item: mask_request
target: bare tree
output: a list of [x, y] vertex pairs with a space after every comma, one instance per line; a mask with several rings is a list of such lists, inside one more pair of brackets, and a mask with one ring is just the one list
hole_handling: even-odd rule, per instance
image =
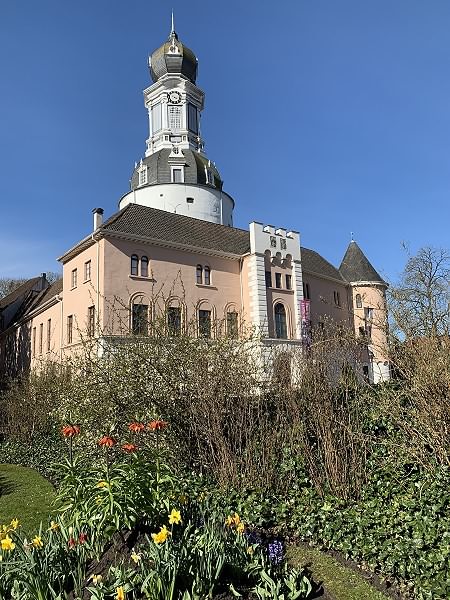
[[450, 314], [449, 310], [450, 292], [450, 252], [442, 248], [423, 247], [415, 255], [409, 257], [404, 270], [397, 285], [391, 286], [388, 292], [389, 296], [389, 307], [394, 333], [407, 339], [429, 336], [433, 337], [450, 334]]

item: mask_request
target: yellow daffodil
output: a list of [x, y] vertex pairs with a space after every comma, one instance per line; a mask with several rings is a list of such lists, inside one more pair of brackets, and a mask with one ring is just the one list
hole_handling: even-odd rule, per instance
[[170, 533], [165, 525], [163, 525], [158, 533], [153, 533], [152, 536], [153, 541], [157, 544], [160, 544], [165, 542], [170, 534]]
[[43, 544], [41, 536], [36, 536], [32, 539], [32, 543], [35, 548], [39, 548], [43, 547], [44, 544]]
[[125, 593], [122, 585], [116, 589], [116, 600], [125, 600]]
[[236, 529], [238, 533], [242, 534], [244, 532], [245, 528], [244, 524], [245, 523], [241, 522], [237, 525]]
[[48, 529], [48, 531], [57, 531], [59, 528], [60, 527], [58, 523], [52, 520]]
[[18, 528], [19, 524], [19, 520], [16, 518], [12, 519], [10, 526], [13, 530], [16, 530]]
[[236, 526], [238, 526], [239, 525], [241, 521], [239, 515], [235, 512], [233, 517], [233, 521]]
[[181, 521], [181, 516], [180, 511], [178, 511], [174, 509], [173, 508], [171, 512], [169, 515], [169, 524], [173, 525], [174, 524], [179, 524]]
[[135, 562], [133, 563], [138, 564], [141, 560], [141, 555], [136, 553], [134, 550], [133, 551], [130, 556], [130, 558]]
[[249, 546], [247, 549], [247, 554], [250, 554], [248, 555], [253, 556], [254, 552], [254, 550], [252, 546]]
[[105, 488], [109, 487], [109, 485], [107, 481], [99, 481], [96, 485], [97, 488]]
[[233, 524], [234, 523], [233, 516], [229, 515], [228, 515], [225, 520], [225, 524], [229, 527], [231, 527]]
[[1, 540], [1, 549], [10, 551], [14, 549], [15, 547], [15, 545], [11, 538], [7, 535]]
[[91, 577], [91, 579], [94, 585], [97, 585], [101, 583], [103, 579], [102, 575], [101, 574], [95, 575], [94, 573]]
[[96, 502], [97, 504], [101, 504], [103, 500], [101, 496], [97, 496], [96, 498]]

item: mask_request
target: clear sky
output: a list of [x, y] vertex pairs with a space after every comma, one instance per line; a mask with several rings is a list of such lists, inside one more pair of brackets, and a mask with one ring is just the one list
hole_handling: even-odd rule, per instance
[[389, 280], [394, 280], [405, 262], [402, 241], [414, 252], [423, 245], [450, 247], [450, 2], [446, 0], [262, 0], [192, 1], [134, 0], [0, 0], [0, 276], [34, 276], [45, 270], [59, 270], [56, 258], [92, 230], [92, 207], [104, 207], [106, 218], [117, 210], [118, 199], [127, 191], [133, 164], [143, 156], [148, 132], [142, 90], [150, 84], [146, 56], [166, 39], [170, 28], [170, 9], [174, 8], [177, 33], [199, 58], [198, 84], [207, 93], [202, 125], [208, 157], [215, 161], [225, 182], [224, 189], [235, 198], [234, 225], [245, 228], [254, 220], [300, 231], [303, 245], [316, 250], [336, 265], [340, 262], [353, 230], [355, 238], [379, 272]]

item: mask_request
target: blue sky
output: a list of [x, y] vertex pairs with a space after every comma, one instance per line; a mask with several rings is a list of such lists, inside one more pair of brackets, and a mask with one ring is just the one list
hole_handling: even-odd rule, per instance
[[383, 276], [394, 281], [406, 261], [402, 243], [408, 244], [412, 252], [425, 245], [450, 247], [450, 1], [380, 0], [373, 2], [357, 0], [204, 1], [62, 0], [3, 0], [0, 7], [0, 215], [0, 276], [34, 276], [42, 271], [60, 269], [55, 258], [91, 231], [92, 207], [103, 206], [106, 217], [116, 211], [119, 198], [126, 192], [134, 162], [143, 156], [148, 131], [142, 91], [150, 83], [146, 56], [168, 37], [172, 5], [179, 37], [199, 56], [199, 84], [207, 94], [202, 123], [208, 157], [215, 161], [225, 182], [224, 189], [236, 199], [235, 225], [246, 228], [251, 219], [301, 231], [303, 245], [316, 250], [336, 265], [340, 262], [353, 231], [360, 246]]

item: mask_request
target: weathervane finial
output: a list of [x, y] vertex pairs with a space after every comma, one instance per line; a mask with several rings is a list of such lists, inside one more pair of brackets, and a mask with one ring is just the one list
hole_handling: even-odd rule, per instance
[[349, 232], [351, 233], [351, 242], [355, 241], [354, 240], [354, 233], [353, 232]]
[[172, 36], [175, 32], [174, 21], [174, 13], [172, 8], [171, 15], [171, 34]]

